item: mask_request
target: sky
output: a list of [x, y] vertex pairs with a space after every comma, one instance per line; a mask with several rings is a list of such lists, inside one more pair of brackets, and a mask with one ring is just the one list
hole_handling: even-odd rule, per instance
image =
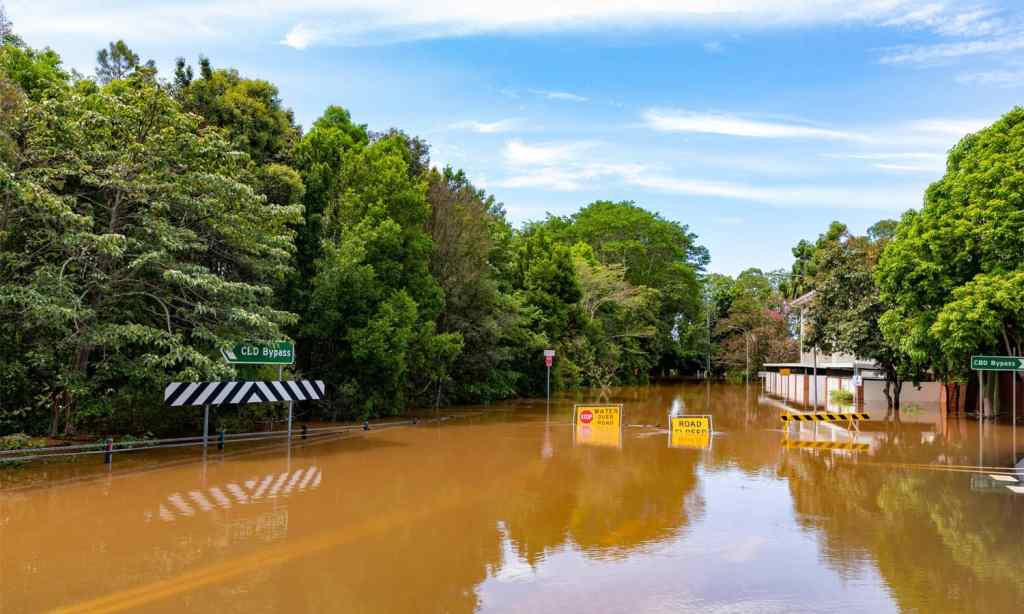
[[243, 75], [272, 81], [306, 128], [332, 103], [348, 108], [355, 120], [379, 131], [396, 126], [431, 143], [433, 164], [457, 166], [504, 204], [513, 223], [571, 213], [596, 200], [629, 200], [688, 226], [711, 252], [710, 270], [733, 275], [747, 268], [789, 268], [793, 244], [816, 237], [835, 219], [857, 232], [920, 205], [925, 187], [942, 176], [946, 152], [966, 134], [984, 127], [1024, 100], [1024, 1], [1007, 0], [601, 0], [491, 2], [465, 0], [431, 3], [414, 0], [231, 0], [208, 2], [2, 0], [18, 34], [34, 47], [50, 46], [62, 55], [67, 66], [92, 75], [97, 50], [118, 37], [169, 77], [176, 57], [208, 56], [215, 67], [236, 67]]

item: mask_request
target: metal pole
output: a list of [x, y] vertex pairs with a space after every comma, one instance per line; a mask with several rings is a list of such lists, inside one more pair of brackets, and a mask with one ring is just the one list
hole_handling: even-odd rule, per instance
[[710, 377], [711, 363], [711, 341], [710, 318], [710, 305], [708, 305], [706, 300], [706, 321], [707, 343], [706, 370], [705, 377], [706, 379]]
[[[292, 439], [293, 407], [293, 401], [289, 400], [288, 405], [287, 437], [289, 445]], [[282, 381], [283, 366], [279, 365], [278, 368], [278, 381]]]
[[817, 369], [817, 362], [816, 347], [812, 349], [813, 361], [813, 377], [814, 381], [813, 400], [815, 409], [817, 409], [818, 403], [818, 392]]
[[982, 377], [983, 373], [980, 369], [978, 372], [978, 381], [979, 385], [978, 396], [978, 408], [977, 408], [979, 423], [984, 418], [983, 409], [983, 394], [984, 382]]
[[204, 453], [206, 449], [208, 444], [209, 415], [209, 406], [207, 403], [204, 407], [204, 420], [203, 441]]
[[550, 400], [550, 373], [551, 367], [547, 365], [546, 370], [546, 407], [549, 412]]

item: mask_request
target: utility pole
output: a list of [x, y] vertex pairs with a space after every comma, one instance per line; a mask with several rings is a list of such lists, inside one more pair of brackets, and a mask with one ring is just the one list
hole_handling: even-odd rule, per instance
[[746, 360], [745, 383], [749, 385], [750, 359], [749, 352], [749, 345], [750, 339], [749, 334], [745, 334], [745, 356]]
[[705, 379], [710, 379], [711, 359], [711, 340], [710, 317], [710, 301], [706, 291], [705, 292], [706, 322], [706, 328], [707, 346]]

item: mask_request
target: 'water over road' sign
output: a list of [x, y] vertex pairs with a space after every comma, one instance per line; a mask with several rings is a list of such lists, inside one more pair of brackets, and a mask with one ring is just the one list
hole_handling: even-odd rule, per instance
[[971, 356], [971, 369], [982, 371], [1024, 371], [1024, 358], [1012, 356]]

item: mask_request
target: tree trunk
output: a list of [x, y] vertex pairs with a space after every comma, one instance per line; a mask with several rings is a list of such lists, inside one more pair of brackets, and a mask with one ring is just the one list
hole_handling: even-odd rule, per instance
[[894, 385], [894, 389], [895, 393], [892, 400], [894, 412], [898, 418], [900, 409], [901, 399], [901, 393], [902, 387], [904, 383], [900, 378], [896, 378]]
[[[76, 352], [73, 367], [73, 371], [79, 375], [83, 382], [87, 377], [87, 372], [90, 354], [92, 350], [92, 345], [81, 345]], [[64, 421], [64, 435], [71, 435], [75, 433], [74, 420], [74, 411], [77, 401], [69, 391], [65, 390], [64, 393], [65, 400], [64, 407], [65, 412]]]
[[893, 402], [891, 392], [891, 382], [887, 375], [885, 382], [885, 386], [883, 390], [887, 403], [887, 411], [892, 410], [893, 406]]

